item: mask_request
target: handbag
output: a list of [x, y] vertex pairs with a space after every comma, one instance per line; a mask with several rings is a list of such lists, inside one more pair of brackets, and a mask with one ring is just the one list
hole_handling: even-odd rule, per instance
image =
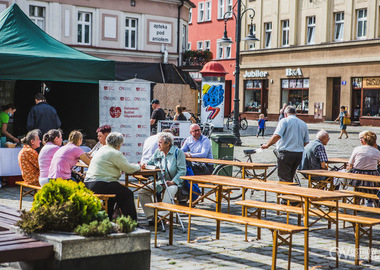
[[347, 117], [344, 117], [343, 120], [343, 124], [346, 125], [350, 125], [351, 123], [351, 119]]

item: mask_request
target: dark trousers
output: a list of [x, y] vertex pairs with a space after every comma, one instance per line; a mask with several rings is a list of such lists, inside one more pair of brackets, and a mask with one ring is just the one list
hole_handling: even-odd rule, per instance
[[279, 151], [277, 158], [278, 168], [278, 176], [280, 181], [291, 182], [293, 182], [293, 179], [296, 171], [302, 159], [302, 152]]
[[262, 133], [263, 138], [264, 137], [264, 133], [265, 129], [260, 129], [259, 127], [257, 135], [258, 136]]
[[126, 187], [117, 182], [110, 182], [94, 181], [85, 183], [85, 186], [97, 194], [114, 194], [117, 196], [114, 198], [110, 198], [108, 201], [108, 209], [107, 209], [110, 220], [112, 220], [112, 217], [115, 204], [116, 203], [125, 217], [130, 216], [132, 219], [137, 221], [137, 215], [134, 201], [134, 197], [133, 192]]

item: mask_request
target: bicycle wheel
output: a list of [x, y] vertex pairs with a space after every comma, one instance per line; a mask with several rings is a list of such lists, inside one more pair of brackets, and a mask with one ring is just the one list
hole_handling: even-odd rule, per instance
[[230, 117], [228, 117], [226, 122], [226, 126], [228, 130], [232, 129], [232, 127], [233, 119]]
[[[221, 164], [223, 165], [218, 165], [214, 170], [212, 174], [215, 175], [228, 176], [238, 178], [242, 178], [242, 168], [237, 166], [229, 165], [225, 165]], [[242, 190], [240, 189], [238, 190], [233, 190], [230, 195], [230, 200], [235, 200], [242, 197]], [[254, 172], [254, 170], [246, 170], [246, 178], [253, 178]], [[248, 191], [249, 190], [246, 190], [246, 196]]]
[[242, 130], [246, 130], [248, 127], [248, 121], [244, 118], [242, 119], [241, 119], [240, 123], [240, 127]]

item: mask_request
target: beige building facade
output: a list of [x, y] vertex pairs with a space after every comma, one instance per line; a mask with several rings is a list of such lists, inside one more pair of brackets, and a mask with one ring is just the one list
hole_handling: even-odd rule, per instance
[[[261, 40], [252, 48], [242, 48], [241, 59], [241, 70], [240, 111], [245, 113], [248, 118], [255, 119], [263, 112], [270, 119], [277, 119], [280, 109], [284, 103], [295, 106], [300, 117], [309, 122], [335, 120], [339, 113], [340, 106], [346, 106], [353, 121], [367, 125], [380, 125], [380, 17], [380, 0], [356, 0], [352, 1], [336, 0], [327, 1], [313, 0], [304, 1], [290, 0], [258, 0], [246, 2], [248, 8], [253, 8], [256, 13], [253, 20], [255, 35]], [[248, 32], [250, 20], [243, 21]]]

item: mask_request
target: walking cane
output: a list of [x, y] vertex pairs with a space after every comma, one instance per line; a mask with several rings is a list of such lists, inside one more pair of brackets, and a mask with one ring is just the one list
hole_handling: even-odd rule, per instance
[[[167, 189], [168, 191], [168, 192], [170, 199], [173, 205], [174, 204], [175, 204], [174, 200], [169, 190], [168, 190], [168, 186], [166, 182], [164, 177], [164, 173], [160, 163], [159, 167], [161, 172], [161, 177], [165, 185], [166, 191]], [[180, 222], [183, 232], [186, 233], [186, 229], [185, 229], [182, 221], [180, 217], [179, 213], [176, 213], [177, 217]], [[164, 224], [163, 226], [163, 221], [161, 220], [163, 228], [163, 231], [165, 231]]]

